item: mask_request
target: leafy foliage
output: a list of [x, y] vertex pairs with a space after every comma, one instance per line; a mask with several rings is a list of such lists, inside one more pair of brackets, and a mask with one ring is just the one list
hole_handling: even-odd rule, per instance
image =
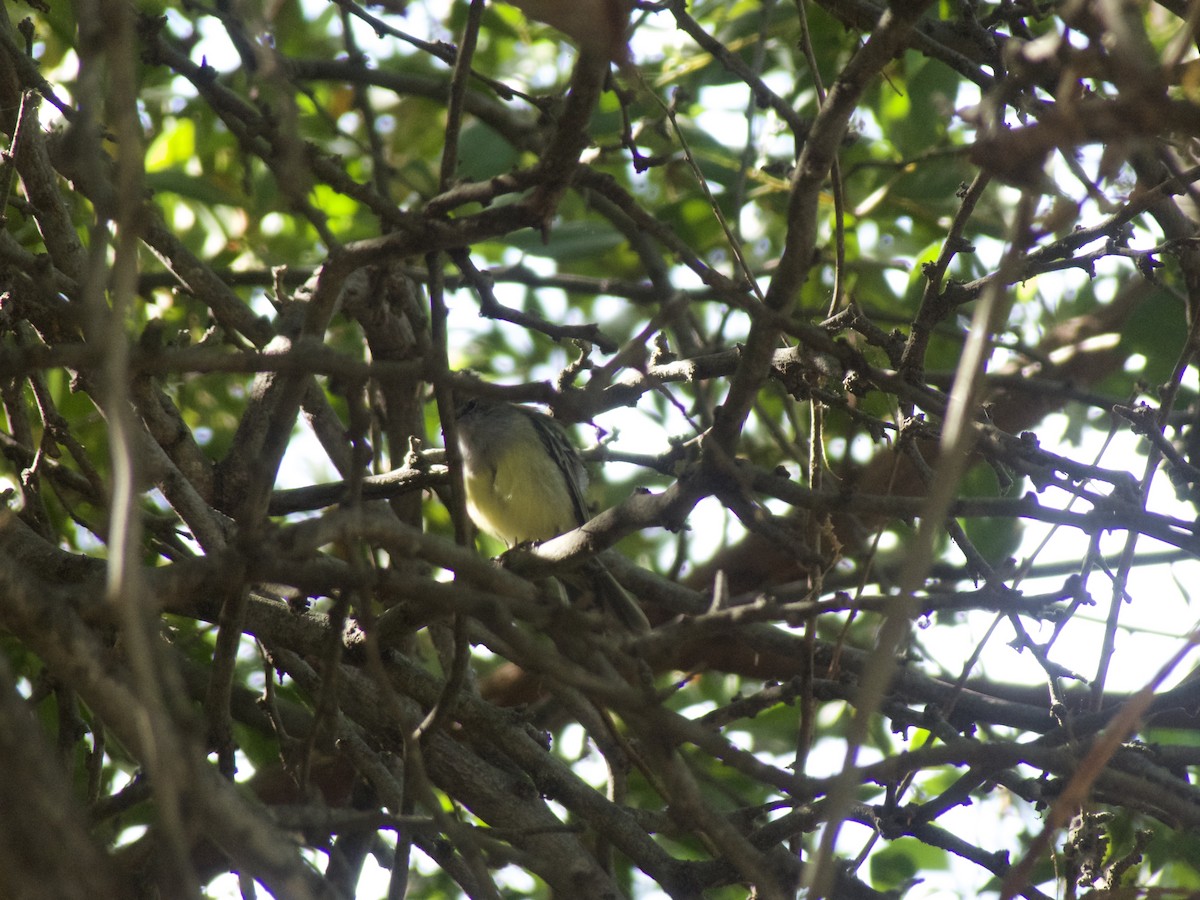
[[[0, 188], [0, 444], [7, 503], [0, 526], [0, 894], [17, 897], [252, 895], [256, 884], [275, 896], [884, 897], [922, 884], [969, 897], [1196, 889], [1196, 681], [1166, 688], [1190, 646], [1179, 621], [1197, 570], [1197, 203], [1196, 19], [1186, 5], [875, 2], [860, 0], [405, 2], [143, 3], [34, 0], [0, 9]], [[544, 404], [589, 447], [598, 517], [567, 536], [510, 551], [470, 532], [454, 445], [456, 401], [473, 395]], [[646, 611], [653, 630], [630, 634], [561, 584], [596, 555]]]

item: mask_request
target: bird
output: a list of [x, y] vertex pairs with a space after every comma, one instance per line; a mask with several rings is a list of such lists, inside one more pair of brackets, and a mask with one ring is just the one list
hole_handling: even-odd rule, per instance
[[[461, 459], [468, 514], [478, 527], [511, 547], [545, 541], [583, 525], [590, 518], [586, 498], [587, 474], [582, 458], [561, 425], [551, 417], [523, 405], [472, 397], [460, 406], [456, 414], [459, 455]], [[643, 611], [598, 559], [587, 561], [581, 569], [600, 601], [623, 626], [634, 632], [647, 632], [650, 626]]]

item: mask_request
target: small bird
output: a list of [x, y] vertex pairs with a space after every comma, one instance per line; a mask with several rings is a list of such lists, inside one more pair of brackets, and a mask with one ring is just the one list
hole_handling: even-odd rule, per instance
[[[468, 513], [477, 526], [511, 546], [544, 541], [579, 527], [589, 519], [585, 495], [588, 476], [583, 461], [562, 427], [547, 415], [519, 405], [477, 398], [466, 401], [457, 412], [458, 446], [462, 461]], [[598, 560], [591, 560], [582, 567], [598, 597], [621, 623], [634, 632], [649, 631], [649, 623], [638, 605]]]

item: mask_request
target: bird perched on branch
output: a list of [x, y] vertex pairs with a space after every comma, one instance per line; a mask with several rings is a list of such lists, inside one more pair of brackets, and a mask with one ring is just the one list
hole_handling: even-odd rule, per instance
[[[462, 461], [468, 512], [477, 526], [511, 546], [544, 541], [579, 527], [589, 519], [585, 496], [587, 477], [583, 461], [562, 427], [547, 415], [519, 405], [476, 398], [465, 402], [457, 413], [458, 446]], [[590, 560], [582, 569], [598, 598], [625, 627], [640, 632], [650, 628], [642, 610], [598, 560]]]

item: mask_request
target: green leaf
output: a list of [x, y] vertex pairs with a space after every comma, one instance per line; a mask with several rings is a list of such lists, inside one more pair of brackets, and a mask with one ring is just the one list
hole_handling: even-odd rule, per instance
[[946, 851], [925, 844], [913, 838], [903, 837], [889, 843], [871, 855], [869, 862], [869, 869], [872, 886], [881, 891], [895, 890], [907, 887], [920, 872], [935, 870], [948, 870], [949, 858]]

